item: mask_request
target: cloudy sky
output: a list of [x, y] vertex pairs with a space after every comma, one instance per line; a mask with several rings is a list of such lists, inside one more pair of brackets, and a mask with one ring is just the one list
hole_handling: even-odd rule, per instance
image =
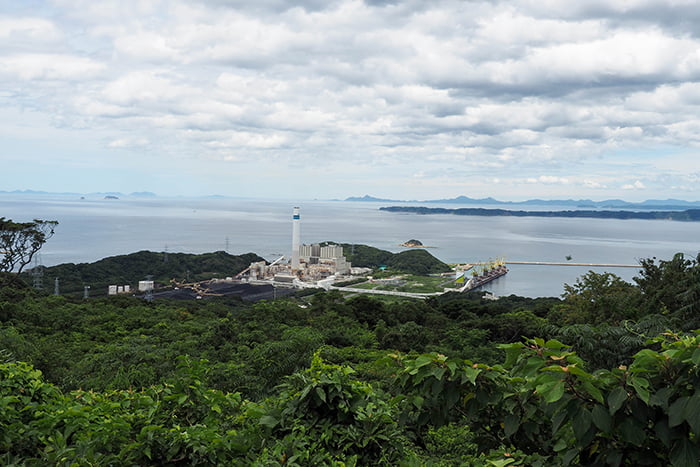
[[700, 199], [700, 10], [696, 0], [521, 0], [517, 1], [387, 0], [254, 0], [0, 0], [0, 190], [28, 189], [54, 191], [152, 191], [162, 195], [223, 195], [274, 198], [340, 198], [362, 194], [403, 199], [430, 199], [461, 195], [516, 200], [538, 197], [642, 200], [652, 198]]

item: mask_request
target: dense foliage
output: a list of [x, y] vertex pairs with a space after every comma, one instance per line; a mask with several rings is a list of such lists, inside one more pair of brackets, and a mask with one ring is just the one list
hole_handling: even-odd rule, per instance
[[191, 254], [141, 251], [135, 253], [106, 258], [93, 263], [68, 263], [45, 268], [44, 274], [48, 278], [59, 278], [61, 293], [82, 292], [85, 285], [92, 286], [93, 294], [106, 295], [108, 285], [136, 284], [150, 275], [157, 282], [167, 285], [173, 279], [184, 282], [191, 282], [205, 280], [215, 277], [224, 278], [236, 275], [249, 266], [251, 262], [264, 261], [264, 259], [255, 254], [231, 255], [223, 251], [201, 254]]
[[40, 295], [30, 289], [0, 288], [0, 453], [2, 464], [57, 465], [217, 465], [656, 465], [695, 466], [700, 459], [699, 434], [700, 426], [700, 339], [697, 313], [700, 263], [679, 255], [668, 261], [644, 260], [634, 285], [609, 274], [589, 273], [565, 288], [562, 299], [510, 297], [487, 301], [479, 292], [446, 294], [426, 301], [384, 300], [362, 295], [346, 297], [336, 291], [269, 302], [248, 303], [224, 298], [189, 302], [145, 301], [124, 296], [84, 300]]

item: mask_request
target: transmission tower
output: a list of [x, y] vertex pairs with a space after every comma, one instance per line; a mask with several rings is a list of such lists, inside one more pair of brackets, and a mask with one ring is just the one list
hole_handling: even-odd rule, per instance
[[54, 283], [54, 294], [55, 296], [59, 296], [60, 295], [59, 288], [59, 279], [60, 278], [56, 277]]
[[85, 284], [84, 289], [83, 299], [87, 299], [89, 298], [89, 294], [90, 286]]
[[43, 282], [44, 266], [40, 264], [40, 258], [38, 254], [34, 257], [34, 267], [32, 268], [33, 284], [34, 289], [39, 290], [43, 290]]

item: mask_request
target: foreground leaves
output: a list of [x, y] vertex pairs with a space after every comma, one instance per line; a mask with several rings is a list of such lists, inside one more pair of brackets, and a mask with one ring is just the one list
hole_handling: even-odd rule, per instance
[[276, 394], [258, 403], [246, 401], [237, 393], [226, 393], [205, 387], [208, 362], [180, 358], [176, 377], [172, 381], [142, 389], [98, 392], [80, 390], [64, 393], [42, 379], [41, 373], [25, 363], [0, 363], [0, 459], [3, 464], [69, 465], [369, 465], [426, 464], [449, 465], [655, 465], [696, 466], [699, 460], [700, 400], [700, 338], [697, 333], [689, 336], [666, 334], [649, 341], [647, 348], [637, 353], [630, 365], [588, 373], [585, 362], [566, 346], [554, 340], [531, 339], [503, 346], [507, 356], [504, 365], [488, 366], [435, 353], [409, 357], [393, 353], [376, 364], [388, 371], [386, 391], [359, 380], [352, 367], [325, 364], [316, 353], [310, 368], [296, 373], [281, 384]]

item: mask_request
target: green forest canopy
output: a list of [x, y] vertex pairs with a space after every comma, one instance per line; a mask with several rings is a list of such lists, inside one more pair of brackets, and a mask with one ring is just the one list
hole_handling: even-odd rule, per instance
[[348, 298], [337, 292], [253, 304], [219, 297], [205, 302], [144, 301], [126, 296], [84, 300], [42, 295], [24, 287], [0, 289], [0, 384], [0, 459], [5, 463], [58, 464], [72, 459], [79, 463], [145, 464], [324, 465], [395, 465], [403, 462], [421, 465], [621, 465], [698, 465], [699, 349], [700, 264], [678, 254], [668, 261], [644, 260], [633, 285], [610, 274], [588, 273], [566, 287], [561, 298], [504, 297], [496, 301], [484, 300], [479, 293], [452, 293], [424, 301], [388, 301], [361, 295]]

